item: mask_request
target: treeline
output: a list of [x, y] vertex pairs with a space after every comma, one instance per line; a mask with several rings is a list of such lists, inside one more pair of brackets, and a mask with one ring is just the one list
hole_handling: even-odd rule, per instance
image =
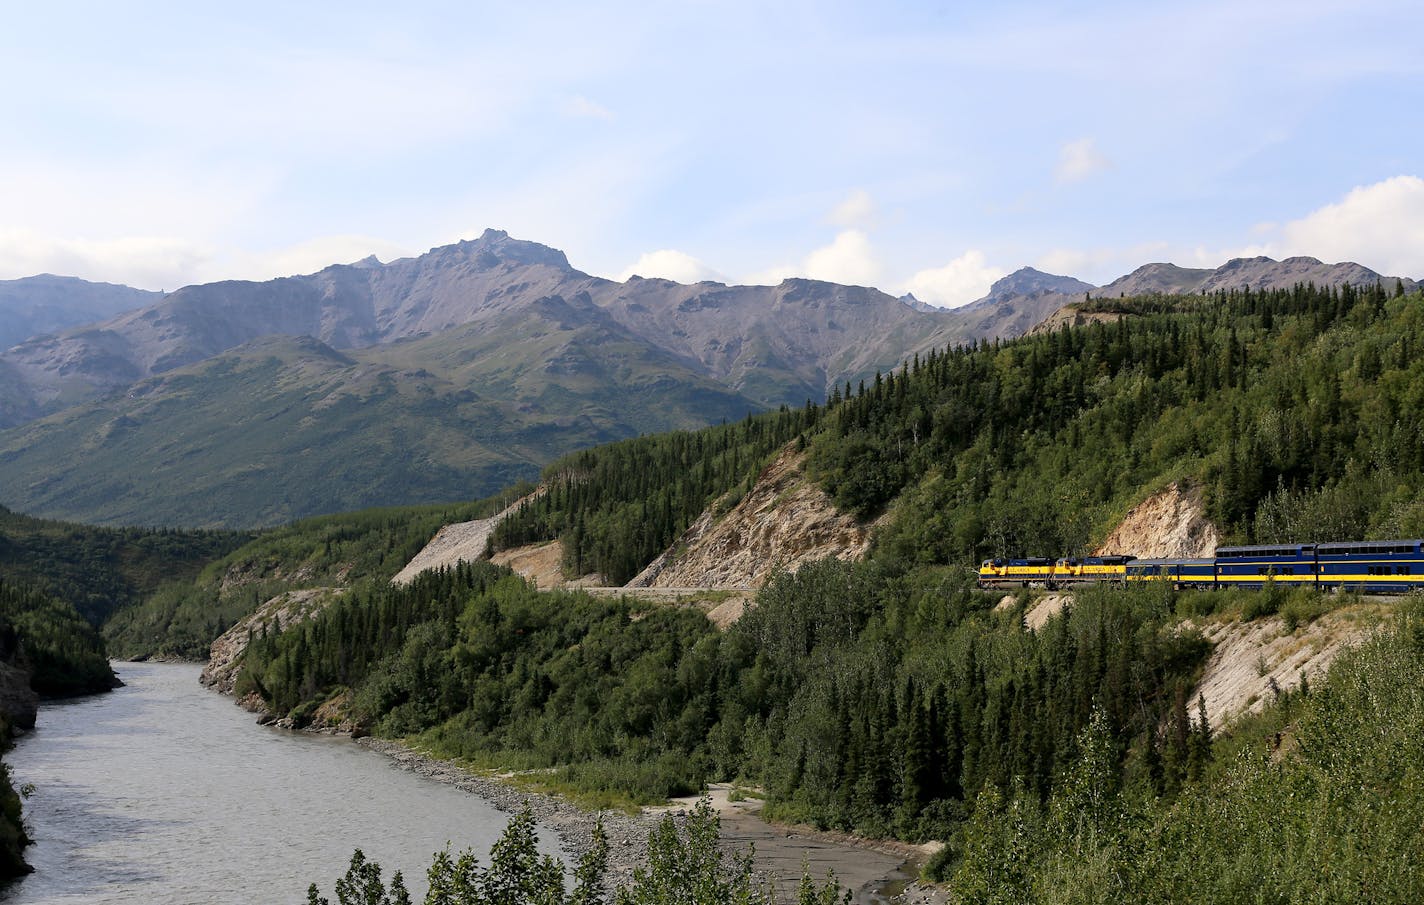
[[89, 622], [98, 627], [114, 612], [143, 601], [165, 582], [192, 580], [206, 564], [251, 540], [251, 533], [160, 528], [105, 528], [39, 519], [14, 513], [0, 505], [0, 572], [12, 581], [22, 582], [70, 603]]
[[1274, 540], [1289, 532], [1315, 539], [1373, 537], [1424, 532], [1424, 371], [1424, 309], [1418, 296], [1389, 295], [1382, 289], [1299, 287], [1285, 292], [1225, 292], [1206, 298], [1114, 302], [1122, 318], [1020, 339], [935, 352], [834, 402], [810, 448], [812, 468], [840, 506], [867, 517], [897, 499], [895, 516], [881, 540], [881, 551], [913, 561], [968, 564], [990, 555], [1059, 555], [1085, 552], [1145, 490], [1182, 478], [1205, 482], [1213, 515], [1233, 538]]
[[[565, 865], [539, 853], [535, 822], [528, 806], [513, 817], [489, 853], [489, 866], [481, 864], [477, 853], [469, 849], [453, 857], [448, 850], [436, 853], [426, 875], [428, 889], [424, 905], [638, 905], [773, 905], [777, 900], [773, 886], [754, 876], [751, 852], [729, 856], [719, 847], [720, 819], [705, 798], [680, 821], [667, 814], [648, 835], [648, 863], [635, 869], [631, 882], [608, 891], [609, 841], [600, 821], [592, 830], [590, 842], [572, 872], [574, 887], [565, 893]], [[382, 868], [357, 849], [345, 874], [335, 884], [338, 905], [410, 905], [412, 900], [400, 871], [395, 872], [388, 883], [382, 878]], [[853, 893], [840, 887], [832, 874], [819, 884], [804, 869], [795, 905], [849, 905]], [[308, 889], [307, 905], [331, 905], [314, 883]]]
[[97, 630], [79, 615], [75, 608], [44, 593], [0, 579], [0, 631], [10, 643], [0, 642], [0, 656], [13, 651], [13, 661], [30, 674], [30, 684], [34, 691], [46, 698], [108, 691], [118, 683], [109, 664], [104, 642]]
[[290, 590], [312, 587], [349, 587], [390, 581], [445, 524], [489, 517], [532, 488], [518, 484], [498, 496], [472, 503], [385, 508], [309, 518], [266, 532], [224, 556], [208, 561], [195, 579], [162, 584], [144, 603], [117, 612], [103, 628], [112, 650], [121, 657], [162, 655], [205, 660], [212, 640], [273, 596]]
[[[874, 835], [945, 839], [964, 820], [981, 788], [1018, 781], [1035, 801], [1045, 800], [1076, 753], [1076, 739], [1096, 706], [1108, 715], [1116, 766], [1157, 790], [1171, 791], [1209, 760], [1209, 728], [1195, 737], [1186, 718], [1184, 693], [1207, 648], [1198, 636], [1171, 631], [1173, 601], [1159, 594], [1084, 594], [1074, 608], [1037, 635], [1020, 630], [1021, 612], [995, 613], [989, 596], [917, 572], [827, 561], [773, 582], [741, 623], [719, 635], [696, 610], [660, 608], [639, 612], [631, 602], [536, 592], [506, 571], [481, 563], [427, 576], [410, 587], [349, 596], [300, 628], [252, 639], [241, 688], [259, 692], [275, 711], [308, 721], [319, 704], [350, 690], [352, 716], [380, 735], [417, 737], [438, 752], [492, 766], [553, 769], [556, 780], [584, 791], [617, 792], [642, 802], [690, 792], [710, 779], [742, 778], [768, 788], [774, 813]], [[1158, 740], [1152, 730], [1166, 721], [1182, 731]]]
[[559, 538], [563, 541], [564, 569], [573, 576], [597, 571], [614, 584], [624, 584], [673, 543], [709, 505], [726, 494], [729, 508], [748, 490], [772, 453], [816, 428], [822, 408], [809, 402], [802, 408], [751, 416], [739, 422], [691, 432], [676, 432], [618, 442], [566, 456], [544, 469], [545, 492], [500, 525], [492, 540], [496, 550]]

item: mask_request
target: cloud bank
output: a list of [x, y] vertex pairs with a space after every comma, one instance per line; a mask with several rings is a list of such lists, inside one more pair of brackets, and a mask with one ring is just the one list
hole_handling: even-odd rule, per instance
[[711, 267], [689, 254], [673, 249], [664, 249], [643, 254], [631, 265], [619, 274], [616, 280], [623, 282], [634, 276], [666, 279], [681, 283], [688, 284], [709, 280], [722, 282], [726, 279]]
[[1007, 271], [990, 265], [982, 251], [972, 249], [943, 266], [919, 271], [907, 281], [904, 288], [922, 301], [943, 307], [957, 307], [973, 301], [986, 295], [993, 282], [1005, 275]]

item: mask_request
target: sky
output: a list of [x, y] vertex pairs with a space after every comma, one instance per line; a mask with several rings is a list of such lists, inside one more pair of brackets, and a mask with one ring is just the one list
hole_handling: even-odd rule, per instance
[[387, 261], [497, 229], [565, 250], [575, 268], [601, 275], [769, 284], [794, 275], [876, 287], [946, 306], [980, 298], [996, 278], [1025, 265], [1102, 284], [1148, 261], [1207, 267], [1252, 254], [1356, 261], [1388, 275], [1424, 277], [1424, 29], [1424, 5], [1414, 0], [1170, 2], [830, 3], [264, 3], [6, 3], [0, 39], [0, 280], [50, 272], [161, 290], [226, 278], [269, 279], [375, 255]]

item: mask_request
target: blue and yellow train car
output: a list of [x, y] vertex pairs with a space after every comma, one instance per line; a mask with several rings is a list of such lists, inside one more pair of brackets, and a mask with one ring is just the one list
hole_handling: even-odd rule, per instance
[[1111, 581], [1169, 581], [1177, 588], [1234, 588], [1257, 589], [1272, 585], [1375, 594], [1397, 594], [1424, 589], [1424, 539], [1359, 542], [1306, 543], [1218, 547], [1213, 558], [1179, 559], [1138, 559], [1130, 556], [1088, 557], [1003, 559], [985, 560], [979, 572], [979, 586], [986, 588], [1034, 587], [1053, 588]]
[[1226, 587], [1261, 588], [1268, 582], [1276, 582], [1294, 586], [1316, 584], [1315, 544], [1287, 544], [1283, 545], [1266, 545], [1219, 547], [1215, 552], [1217, 586]]
[[1126, 565], [1126, 581], [1167, 581], [1177, 588], [1212, 588], [1216, 586], [1216, 559], [1135, 559]]
[[1401, 593], [1424, 588], [1424, 542], [1418, 539], [1372, 542], [1323, 543], [1315, 546], [1316, 582], [1322, 590], [1340, 588], [1375, 594]]
[[1058, 560], [1053, 571], [1052, 582], [1059, 587], [1107, 582], [1120, 583], [1125, 580], [1127, 566], [1135, 557], [1114, 555], [1113, 556], [1069, 557]]

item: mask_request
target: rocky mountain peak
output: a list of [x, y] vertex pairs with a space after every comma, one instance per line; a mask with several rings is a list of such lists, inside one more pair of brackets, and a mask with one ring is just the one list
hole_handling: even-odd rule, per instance
[[992, 284], [986, 299], [995, 301], [1015, 297], [1034, 297], [1050, 293], [1065, 294], [1083, 293], [1095, 289], [1093, 285], [1072, 277], [1050, 274], [1028, 267], [1023, 267]]
[[476, 261], [481, 268], [491, 268], [501, 265], [523, 266], [542, 265], [566, 271], [574, 271], [564, 252], [532, 241], [514, 239], [504, 230], [486, 229], [479, 238], [472, 240], [462, 240], [454, 245], [432, 249], [430, 255], [438, 255], [451, 250]]
[[927, 313], [932, 313], [941, 310], [936, 306], [918, 299], [913, 293], [907, 293], [898, 300], [914, 310]]

